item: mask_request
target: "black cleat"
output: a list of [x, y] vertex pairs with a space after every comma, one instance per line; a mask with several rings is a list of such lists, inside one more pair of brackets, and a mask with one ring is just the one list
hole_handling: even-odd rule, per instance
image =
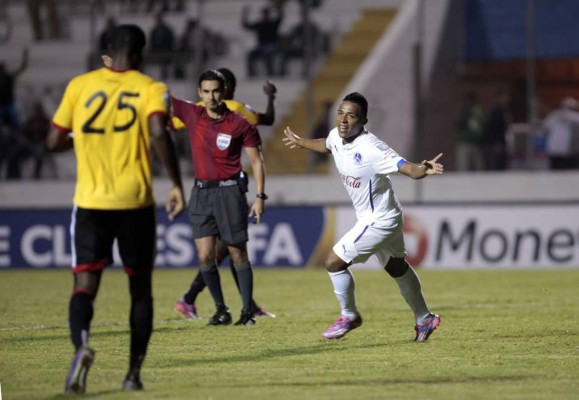
[[231, 324], [232, 320], [232, 318], [229, 309], [225, 308], [217, 310], [217, 311], [209, 320], [207, 326], [227, 325]]
[[123, 390], [126, 391], [134, 391], [143, 390], [144, 386], [140, 379], [140, 377], [138, 374], [134, 374], [128, 373], [123, 383]]
[[256, 321], [253, 313], [242, 310], [240, 318], [235, 324], [237, 326], [242, 326], [242, 325], [246, 326], [255, 325]]

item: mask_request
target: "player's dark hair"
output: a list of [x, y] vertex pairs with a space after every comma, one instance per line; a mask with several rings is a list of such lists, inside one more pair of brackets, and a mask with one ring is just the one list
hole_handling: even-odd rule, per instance
[[346, 101], [354, 103], [359, 105], [361, 109], [362, 115], [360, 115], [364, 118], [367, 118], [368, 108], [368, 103], [365, 97], [361, 94], [357, 92], [352, 92], [344, 97], [342, 101]]
[[234, 91], [236, 87], [236, 82], [237, 84], [236, 78], [234, 74], [230, 69], [226, 68], [220, 68], [216, 70], [218, 71], [224, 76], [226, 85], [229, 86], [232, 91]]
[[198, 85], [199, 83], [199, 88], [201, 87], [201, 83], [204, 81], [218, 81], [220, 85], [221, 88], [223, 89], [225, 85], [225, 79], [222, 73], [217, 70], [207, 70], [200, 75]]
[[129, 55], [135, 55], [141, 53], [146, 44], [146, 37], [144, 32], [139, 26], [132, 24], [123, 24], [116, 27], [113, 32], [109, 46], [112, 51], [120, 51], [125, 52]]

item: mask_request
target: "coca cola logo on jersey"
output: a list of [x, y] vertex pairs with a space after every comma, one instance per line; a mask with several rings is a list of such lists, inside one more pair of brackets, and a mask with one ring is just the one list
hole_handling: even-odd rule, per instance
[[361, 184], [360, 178], [357, 177], [347, 176], [341, 174], [341, 178], [344, 185], [347, 186], [354, 188], [359, 188]]

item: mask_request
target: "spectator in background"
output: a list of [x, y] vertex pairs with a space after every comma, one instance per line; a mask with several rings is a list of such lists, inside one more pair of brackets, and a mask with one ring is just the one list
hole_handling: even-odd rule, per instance
[[26, 47], [22, 53], [22, 57], [21, 62], [18, 68], [11, 72], [7, 70], [4, 62], [0, 62], [0, 118], [6, 124], [13, 129], [20, 130], [20, 119], [18, 110], [15, 101], [15, 84], [18, 78], [26, 69], [28, 65], [28, 50]]
[[[23, 158], [33, 158], [34, 164], [33, 175], [34, 179], [41, 179], [42, 175], [42, 170], [44, 163], [47, 159], [48, 154], [45, 144], [50, 127], [50, 120], [45, 111], [41, 101], [36, 101], [32, 108], [32, 113], [25, 121], [23, 129], [23, 135], [25, 139], [25, 144], [23, 150]], [[52, 160], [52, 170], [56, 176], [56, 170], [54, 162]]]
[[165, 23], [163, 12], [158, 12], [156, 15], [156, 20], [155, 24], [151, 30], [149, 36], [149, 53], [151, 61], [160, 64], [161, 68], [161, 79], [166, 80], [169, 74], [168, 71], [173, 58], [173, 53], [175, 42], [175, 36], [171, 27]]
[[249, 6], [244, 6], [242, 13], [242, 24], [244, 28], [255, 32], [257, 41], [256, 47], [249, 52], [247, 56], [247, 69], [249, 78], [257, 75], [256, 68], [256, 61], [261, 60], [265, 63], [267, 76], [272, 76], [276, 75], [275, 67], [276, 59], [279, 53], [279, 46], [280, 42], [279, 33], [279, 29], [284, 17], [283, 11], [283, 7], [279, 6], [275, 8], [276, 14], [274, 18], [271, 7], [264, 7], [261, 11], [261, 19], [255, 22], [249, 22]]
[[509, 92], [504, 88], [500, 88], [496, 90], [494, 104], [491, 110], [484, 130], [483, 145], [486, 170], [506, 170], [508, 165], [508, 159], [506, 143], [506, 134], [509, 126], [512, 121], [511, 113], [509, 109], [511, 100]]
[[482, 142], [484, 130], [484, 113], [478, 101], [478, 96], [476, 92], [470, 90], [465, 93], [464, 103], [458, 123], [458, 134], [456, 146], [456, 165], [458, 171], [475, 171], [484, 169], [484, 163], [482, 147]]
[[21, 127], [20, 114], [15, 102], [15, 85], [18, 78], [26, 69], [28, 64], [28, 49], [24, 48], [20, 65], [13, 71], [8, 71], [4, 63], [0, 62], [0, 134], [0, 168], [6, 163], [6, 178], [11, 179], [17, 179], [21, 178], [20, 159], [21, 161], [23, 142], [21, 132]]
[[108, 16], [105, 27], [99, 36], [99, 40], [98, 45], [99, 56], [107, 53], [109, 44], [112, 38], [112, 36], [117, 25], [116, 19], [112, 16]]
[[552, 111], [545, 118], [543, 125], [547, 132], [546, 149], [549, 159], [549, 168], [555, 170], [560, 170], [575, 169], [579, 167], [579, 112], [577, 111], [579, 107], [579, 103], [575, 98], [568, 97], [563, 99], [559, 108]]
[[[205, 28], [200, 25], [197, 17], [191, 17], [186, 21], [184, 29], [177, 41], [176, 49], [178, 53], [175, 62], [175, 77], [181, 79], [185, 78], [185, 63], [193, 57], [201, 57], [201, 69], [205, 70], [212, 57], [224, 55], [228, 52], [227, 40], [222, 35]], [[199, 43], [203, 46], [199, 52], [197, 48]], [[202, 35], [202, 38], [198, 38], [198, 35]]]
[[313, 61], [318, 56], [326, 51], [327, 47], [323, 33], [311, 18], [308, 10], [302, 8], [300, 22], [294, 26], [288, 35], [283, 39], [281, 47], [281, 53], [280, 76], [287, 76], [288, 64], [292, 59], [299, 59], [302, 63], [302, 77], [307, 77], [309, 68], [305, 57], [309, 56], [309, 61]]
[[[33, 36], [36, 41], [40, 41], [47, 38], [52, 39], [57, 39], [61, 37], [61, 27], [58, 14], [57, 4], [57, 0], [27, 0], [28, 12], [31, 21], [31, 25], [33, 32]], [[47, 31], [45, 33], [45, 24], [42, 18], [42, 14], [46, 15]]]

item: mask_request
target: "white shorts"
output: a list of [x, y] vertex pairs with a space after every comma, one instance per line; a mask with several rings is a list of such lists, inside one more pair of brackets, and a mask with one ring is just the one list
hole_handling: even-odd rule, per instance
[[391, 257], [402, 258], [406, 256], [406, 252], [403, 234], [403, 224], [402, 215], [384, 221], [380, 220], [371, 223], [358, 221], [355, 226], [346, 233], [333, 247], [334, 253], [345, 262], [354, 264], [366, 262], [370, 256], [376, 255], [381, 265], [385, 266]]

